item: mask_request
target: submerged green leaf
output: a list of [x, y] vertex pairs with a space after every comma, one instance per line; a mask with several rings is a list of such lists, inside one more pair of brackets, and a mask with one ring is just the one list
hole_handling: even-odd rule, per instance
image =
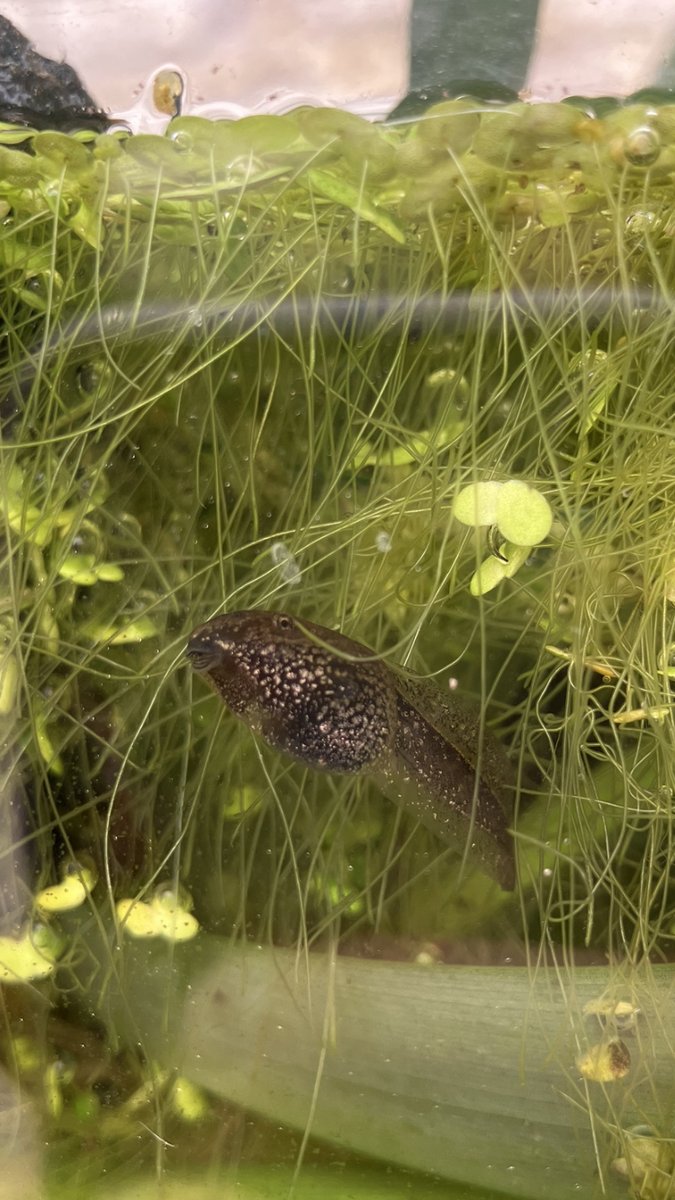
[[473, 596], [485, 595], [494, 589], [503, 579], [511, 578], [525, 562], [529, 556], [532, 547], [512, 544], [506, 542], [501, 548], [502, 557], [491, 556], [484, 560], [474, 574], [470, 582], [470, 591]]
[[299, 182], [308, 181], [310, 188], [319, 194], [353, 211], [357, 216], [374, 225], [400, 245], [405, 244], [405, 233], [397, 221], [388, 213], [366, 197], [363, 191], [344, 179], [323, 170], [313, 169], [300, 178]]

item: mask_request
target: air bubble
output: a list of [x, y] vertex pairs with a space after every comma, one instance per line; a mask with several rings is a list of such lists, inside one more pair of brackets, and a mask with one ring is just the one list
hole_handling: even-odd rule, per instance
[[645, 210], [636, 210], [627, 217], [625, 222], [627, 232], [639, 236], [645, 234], [654, 230], [658, 222], [658, 218], [656, 212]]
[[274, 565], [279, 568], [279, 574], [282, 580], [290, 586], [295, 586], [300, 583], [301, 576], [301, 572], [296, 559], [284, 542], [280, 541], [276, 541], [270, 545], [270, 556]]
[[112, 370], [109, 363], [102, 359], [94, 359], [81, 363], [78, 367], [76, 373], [77, 387], [81, 397], [89, 399], [95, 396], [99, 396], [108, 392], [112, 379]]
[[649, 125], [635, 129], [626, 138], [623, 149], [626, 161], [632, 165], [639, 167], [647, 167], [655, 163], [661, 153], [661, 143], [658, 134]]

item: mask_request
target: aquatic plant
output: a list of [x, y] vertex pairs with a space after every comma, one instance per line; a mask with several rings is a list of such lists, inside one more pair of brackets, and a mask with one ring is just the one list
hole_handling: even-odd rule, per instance
[[[671, 880], [675, 562], [672, 421], [674, 106], [639, 100], [598, 114], [576, 106], [443, 102], [418, 119], [382, 127], [330, 109], [220, 123], [177, 117], [162, 136], [0, 130], [0, 242], [4, 331], [0, 354], [1, 473], [4, 590], [0, 690], [5, 808], [2, 855], [7, 937], [30, 944], [35, 897], [96, 869], [74, 913], [47, 918], [67, 931], [61, 969], [40, 986], [104, 1014], [106, 989], [118, 971], [115, 945], [146, 949], [124, 924], [158, 920], [165, 952], [173, 954], [176, 910], [209, 932], [306, 949], [377, 936], [444, 947], [467, 938], [527, 939], [531, 971], [551, 954], [571, 988], [584, 953], [635, 966], [671, 954], [675, 917]], [[512, 755], [519, 779], [515, 828], [521, 884], [515, 901], [393, 810], [368, 785], [307, 773], [254, 742], [191, 677], [181, 657], [189, 631], [221, 610], [281, 606], [348, 634], [473, 699]], [[158, 1129], [166, 1092], [150, 1060], [127, 1075], [123, 1099], [154, 1080]], [[621, 1156], [621, 1124], [604, 1115], [599, 1167]], [[667, 1138], [667, 1099], [660, 1093], [649, 1122]], [[598, 1111], [587, 1089], [583, 1099], [597, 1141]]]

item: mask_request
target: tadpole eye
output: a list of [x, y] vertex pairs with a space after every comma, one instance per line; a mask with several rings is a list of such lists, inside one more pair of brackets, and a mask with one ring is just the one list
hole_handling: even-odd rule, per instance
[[279, 630], [288, 631], [293, 628], [293, 622], [289, 617], [283, 614], [278, 614], [276, 622]]

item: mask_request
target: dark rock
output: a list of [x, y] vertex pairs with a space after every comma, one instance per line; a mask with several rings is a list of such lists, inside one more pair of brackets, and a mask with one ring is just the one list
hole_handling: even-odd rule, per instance
[[76, 73], [68, 64], [55, 62], [38, 54], [27, 39], [4, 17], [0, 16], [0, 119], [39, 126], [64, 129], [85, 128], [105, 129], [109, 120], [85, 90]]

